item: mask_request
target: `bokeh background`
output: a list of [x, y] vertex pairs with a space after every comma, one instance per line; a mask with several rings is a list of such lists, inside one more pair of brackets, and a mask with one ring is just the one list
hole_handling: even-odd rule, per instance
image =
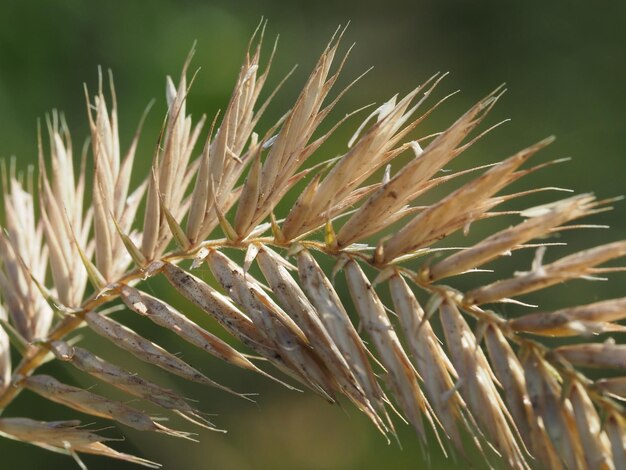
[[[141, 141], [136, 177], [141, 177], [148, 168], [164, 109], [164, 79], [167, 74], [176, 76], [194, 40], [198, 43], [193, 65], [200, 68], [190, 95], [189, 109], [196, 117], [204, 113], [210, 117], [226, 104], [250, 35], [262, 16], [269, 18], [266, 53], [275, 35], [281, 36], [270, 82], [276, 84], [295, 62], [300, 66], [275, 101], [261, 127], [286, 111], [336, 26], [351, 21], [343, 46], [357, 42], [344, 71], [344, 85], [373, 64], [374, 69], [345, 97], [335, 117], [373, 101], [380, 103], [397, 92], [405, 93], [437, 71], [452, 72], [439, 88], [439, 97], [458, 88], [463, 91], [438, 110], [420, 132], [436, 132], [503, 81], [509, 89], [487, 122], [512, 118], [459, 161], [457, 169], [492, 162], [552, 133], [559, 138], [546, 153], [550, 157], [572, 156], [571, 162], [533, 176], [533, 185], [556, 185], [608, 197], [624, 194], [626, 170], [626, 2], [562, 2], [430, 1], [364, 0], [289, 2], [278, 0], [195, 1], [153, 0], [90, 2], [75, 0], [0, 0], [0, 157], [15, 156], [21, 169], [36, 160], [36, 120], [55, 107], [65, 112], [77, 149], [87, 136], [83, 82], [93, 91], [97, 85], [97, 66], [113, 69], [119, 102], [122, 142], [127, 144], [149, 99], [157, 98]], [[398, 422], [402, 451], [395, 442], [389, 446], [352, 407], [331, 407], [310, 393], [295, 394], [244, 371], [232, 370], [181, 345], [172, 337], [147, 329], [154, 338], [235, 389], [260, 392], [258, 407], [210, 390], [170, 381], [170, 385], [199, 401], [200, 409], [220, 414], [215, 419], [229, 434], [200, 433], [201, 443], [195, 444], [123, 430], [127, 439], [117, 447], [158, 461], [168, 469], [337, 469], [420, 468], [425, 456], [412, 431]], [[0, 439], [0, 455], [2, 468], [72, 469], [73, 461], [28, 445]], [[624, 295], [624, 275], [609, 283], [552, 288], [547, 295], [530, 297], [548, 308]], [[626, 236], [626, 206], [618, 204], [614, 212], [593, 218], [594, 223], [611, 224], [612, 231], [589, 230], [567, 235], [574, 248]], [[71, 419], [78, 414], [23, 393], [6, 414], [43, 419]], [[345, 151], [345, 140], [361, 121], [350, 121], [322, 151], [326, 158]], [[90, 387], [94, 381], [53, 363], [44, 369], [62, 379]], [[103, 459], [84, 457], [90, 469], [135, 467]], [[430, 451], [432, 468], [452, 468], [460, 463], [443, 460], [433, 441]], [[110, 351], [106, 357], [141, 367], [123, 354]], [[87, 333], [84, 340], [98, 351], [106, 346]], [[525, 254], [516, 267], [529, 266], [531, 254]], [[165, 384], [170, 379], [159, 373], [146, 372]], [[148, 326], [134, 318], [129, 324], [141, 329]], [[147, 288], [166, 289], [158, 281]], [[201, 321], [199, 312], [189, 309], [189, 314]], [[104, 385], [95, 389], [110, 392]], [[514, 309], [502, 313], [515, 315]]]

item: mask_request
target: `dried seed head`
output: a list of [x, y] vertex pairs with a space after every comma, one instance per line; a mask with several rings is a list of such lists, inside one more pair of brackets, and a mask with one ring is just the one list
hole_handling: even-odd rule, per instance
[[119, 323], [101, 314], [90, 311], [85, 316], [85, 320], [90, 328], [99, 335], [107, 339], [122, 349], [126, 350], [142, 361], [153, 364], [167, 371], [191, 381], [218, 388], [245, 398], [246, 397], [210, 379], [174, 355], [168, 352], [159, 346]]
[[418, 376], [403, 348], [395, 331], [391, 324], [380, 300], [358, 264], [354, 261], [349, 261], [345, 267], [349, 290], [364, 328], [370, 337], [378, 352], [381, 361], [386, 370], [386, 381], [399, 405], [424, 442], [426, 442], [425, 430], [422, 419], [422, 414], [435, 431], [435, 423], [431, 415], [431, 409], [418, 384]]
[[396, 274], [390, 278], [389, 283], [393, 303], [409, 347], [412, 354], [412, 359], [433, 409], [433, 413], [441, 423], [444, 430], [459, 451], [463, 453], [463, 445], [458, 427], [458, 422], [472, 430], [469, 425], [473, 420], [463, 400], [456, 389], [454, 381], [458, 376], [453, 366], [448, 358], [415, 296], [408, 285], [400, 275]]
[[80, 425], [80, 421], [64, 421], [46, 422], [36, 421], [26, 418], [0, 418], [0, 434], [6, 437], [20, 441], [26, 442], [59, 452], [73, 455], [77, 452], [104, 456], [141, 465], [150, 468], [160, 468], [160, 464], [128, 454], [118, 452], [103, 443], [112, 439], [100, 436]]
[[573, 364], [584, 367], [626, 369], [626, 345], [618, 345], [610, 341], [602, 343], [578, 344], [558, 347], [553, 351], [557, 354]]
[[[424, 84], [416, 88], [397, 104], [394, 97], [371, 114], [356, 132], [355, 139], [371, 117], [377, 114], [377, 122], [353, 145], [349, 144], [350, 150], [340, 159], [321, 183], [309, 186], [310, 190], [303, 193], [290, 212], [283, 226], [283, 233], [290, 239], [314, 229], [330, 218], [367, 195], [362, 191], [358, 191], [361, 184], [378, 169], [400, 153], [399, 149], [392, 149], [402, 135], [419, 123], [430, 112], [403, 128], [412, 115], [430, 94], [439, 80], [430, 85], [437, 76], [434, 76]], [[429, 88], [414, 106], [410, 105], [417, 95], [427, 87]], [[349, 203], [340, 204], [348, 199]], [[333, 207], [333, 202], [338, 205]]]
[[458, 252], [429, 268], [429, 277], [433, 280], [437, 280], [475, 268], [531, 240], [547, 234], [557, 227], [567, 222], [587, 215], [595, 207], [593, 195], [579, 195], [555, 203], [541, 211], [522, 213], [530, 218], [517, 225], [493, 234], [472, 247]]
[[13, 177], [10, 181], [10, 189], [5, 187], [4, 198], [4, 206], [7, 220], [5, 232], [0, 234], [0, 284], [4, 305], [9, 316], [18, 333], [28, 341], [41, 337], [46, 335], [51, 324], [53, 312], [40, 291], [39, 286], [45, 278], [49, 250], [45, 246], [43, 235], [44, 226], [41, 220], [37, 223], [35, 217], [33, 196]]
[[550, 143], [553, 139], [547, 139], [522, 151], [494, 166], [478, 178], [466, 184], [437, 203], [430, 206], [419, 214], [386, 242], [384, 248], [385, 257], [383, 262], [389, 262], [398, 256], [428, 245], [469, 224], [481, 217], [484, 212], [490, 208], [490, 204], [486, 204], [491, 196], [516, 179], [515, 171], [527, 160], [538, 151]]
[[385, 416], [388, 421], [385, 409], [386, 396], [380, 387], [369, 361], [369, 352], [352, 324], [344, 307], [331, 283], [310, 253], [302, 249], [298, 254], [298, 264], [299, 278], [302, 284], [303, 288], [329, 334], [346, 361], [358, 383], [370, 402], [381, 416]]
[[469, 304], [481, 304], [504, 300], [516, 296], [548, 287], [557, 283], [602, 272], [602, 268], [594, 267], [612, 259], [624, 256], [626, 252], [626, 241], [619, 241], [576, 253], [560, 259], [550, 264], [542, 265], [540, 257], [536, 260], [531, 271], [519, 274], [513, 278], [501, 280], [489, 285], [469, 291], [466, 295], [465, 302]]
[[50, 400], [82, 412], [95, 416], [113, 420], [137, 430], [146, 431], [160, 432], [177, 437], [189, 438], [189, 434], [172, 430], [154, 421], [148, 416], [122, 403], [107, 399], [88, 391], [62, 383], [50, 376], [44, 375], [34, 375], [23, 379], [22, 383], [28, 389]]
[[584, 388], [578, 383], [574, 382], [570, 388], [569, 399], [572, 404], [576, 424], [580, 437], [584, 452], [584, 456], [587, 468], [610, 469], [614, 469], [610, 442], [606, 433], [602, 430], [600, 418], [592, 402]]
[[426, 149], [410, 162], [386, 184], [368, 198], [358, 210], [344, 225], [338, 234], [338, 246], [346, 246], [360, 239], [366, 234], [371, 234], [370, 224], [389, 220], [409, 202], [415, 191], [416, 187], [427, 181], [438, 171], [466, 147], [458, 147], [465, 137], [479, 124], [498, 98], [494, 92], [476, 105], [460, 118], [447, 130], [436, 138]]
[[191, 344], [227, 362], [237, 366], [254, 370], [256, 369], [254, 365], [240, 353], [225, 342], [202, 328], [166, 303], [145, 293], [139, 291], [129, 286], [122, 286], [121, 291], [121, 298], [130, 309], [143, 316], [147, 317], [157, 324], [170, 330]]
[[528, 392], [535, 414], [540, 417], [547, 432], [558, 454], [567, 468], [584, 468], [584, 453], [579, 432], [576, 425], [573, 407], [570, 399], [562, 397], [562, 391], [553, 370], [536, 351], [532, 350], [526, 351], [522, 363], [524, 369]]
[[626, 318], [626, 298], [613, 299], [575, 307], [567, 308], [552, 312], [543, 312], [528, 314], [508, 321], [508, 326], [515, 331], [529, 332], [534, 334], [552, 336], [577, 336], [583, 334], [587, 335], [615, 331], [622, 331], [623, 327], [613, 322]]
[[264, 247], [260, 251], [257, 258], [260, 267], [270, 286], [285, 309], [307, 336], [315, 353], [334, 377], [342, 392], [348, 396], [352, 401], [372, 419], [382, 432], [386, 432], [386, 426], [373, 407], [358, 383], [344, 357], [330, 336], [320, 318], [318, 313], [284, 266], [276, 260], [277, 254]]
[[208, 421], [183, 398], [175, 393], [124, 369], [108, 362], [95, 355], [89, 351], [79, 347], [73, 346], [61, 341], [56, 341], [51, 344], [53, 352], [60, 360], [68, 361], [77, 368], [131, 395], [144, 399], [164, 408], [174, 411], [184, 418], [192, 422], [208, 429], [216, 430], [212, 424]]
[[509, 411], [497, 390], [495, 377], [482, 350], [478, 346], [476, 338], [456, 306], [449, 299], [444, 299], [440, 307], [440, 317], [451, 359], [454, 366], [459, 375], [459, 390], [472, 412], [498, 452], [502, 454], [508, 465], [514, 468], [529, 468], [518, 441], [518, 432]]
[[[111, 100], [104, 97], [102, 77], [96, 95], [86, 103], [92, 144], [84, 148], [80, 169], [75, 170], [70, 134], [63, 117], [55, 112], [47, 120], [51, 166], [47, 168], [39, 135], [38, 209], [32, 175], [19, 176], [13, 167], [2, 173], [5, 220], [0, 242], [0, 412], [25, 388], [70, 408], [146, 430], [190, 438], [187, 433], [172, 430], [125, 404], [36, 373], [36, 368], [55, 357], [129, 394], [171, 411], [196, 424], [215, 430], [214, 426], [179, 395], [103, 359], [65, 339], [85, 322], [94, 332], [140, 359], [181, 377], [233, 393], [176, 356], [110, 317], [120, 299], [128, 308], [223, 361], [273, 378], [251, 362], [262, 358], [334, 404], [338, 393], [347, 396], [383, 434], [396, 434], [387, 407], [408, 420], [425, 443], [428, 424], [446, 452], [440, 430], [464, 456], [464, 431], [489, 461], [488, 447], [503, 458], [505, 467], [524, 469], [536, 464], [548, 468], [626, 468], [624, 409], [617, 400], [626, 396], [626, 378], [614, 377], [592, 381], [574, 366], [623, 369], [626, 365], [626, 346], [612, 341], [540, 345], [525, 334], [579, 337], [626, 330], [625, 297], [505, 319], [500, 312], [482, 310], [478, 305], [502, 301], [561, 282], [625, 269], [600, 265], [626, 254], [626, 241], [599, 246], [544, 264], [543, 255], [551, 242], [542, 239], [554, 233], [581, 227], [569, 221], [606, 210], [609, 203], [584, 194], [520, 211], [492, 209], [518, 197], [561, 188], [543, 187], [502, 195], [498, 192], [520, 178], [557, 161], [521, 169], [526, 160], [552, 140], [547, 139], [499, 163], [437, 175], [445, 166], [496, 126], [468, 139], [503, 93], [499, 87], [442, 132], [405, 140], [451, 93], [414, 117], [445, 75], [436, 75], [403, 97], [396, 95], [375, 109], [357, 129], [344, 154], [306, 167], [306, 163], [356, 110], [336, 120], [322, 132], [323, 122], [358, 78], [330, 99], [348, 54], [333, 68], [343, 31], [331, 39], [290, 111], [263, 132], [256, 126], [273, 95], [259, 104], [274, 52], [261, 72], [262, 23], [256, 45], [250, 44], [230, 100], [220, 120], [216, 114], [198, 158], [195, 149], [203, 131], [205, 116], [195, 121], [187, 112], [189, 54], [178, 82], [166, 78], [167, 111], [148, 175], [134, 190], [131, 183], [139, 129], [124, 156], [120, 151], [116, 95], [111, 84]], [[0, 418], [0, 434], [74, 456], [79, 452], [94, 453], [149, 466], [154, 463], [117, 452], [103, 444], [107, 440], [71, 422], [44, 423], [21, 418]], [[530, 270], [463, 293], [435, 281], [473, 270], [516, 249], [540, 247]], [[162, 273], [175, 289], [261, 358], [245, 355], [154, 294], [135, 284]], [[430, 247], [438, 240], [485, 218], [516, 214], [528, 219], [465, 247]], [[370, 351], [351, 321], [348, 304], [328, 280], [343, 270], [364, 335], [370, 339], [376, 352]], [[467, 181], [434, 202], [415, 202], [431, 190], [464, 175]], [[194, 270], [206, 262], [221, 291], [184, 270], [187, 259]], [[285, 194], [306, 177], [311, 177], [288, 213], [280, 213]], [[430, 260], [415, 272], [409, 264], [415, 258], [444, 250], [453, 251], [446, 259]], [[398, 325], [374, 288], [388, 283]], [[319, 250], [335, 262], [328, 276], [308, 250]], [[397, 412], [373, 371], [381, 370]], [[294, 266], [270, 245], [297, 257], [297, 279]], [[229, 249], [242, 251], [242, 266], [224, 254]], [[444, 346], [433, 323], [438, 311], [445, 339]], [[21, 358], [12, 372], [10, 343]], [[418, 302], [418, 289], [431, 299], [423, 309]], [[366, 264], [376, 273], [373, 287], [363, 269]], [[140, 205], [145, 207], [143, 224], [134, 224]], [[268, 285], [255, 278], [255, 261]], [[391, 234], [391, 225], [404, 219], [408, 222]], [[88, 278], [95, 292], [84, 298]], [[359, 242], [374, 235], [371, 245]], [[410, 149], [413, 159], [400, 157]]]

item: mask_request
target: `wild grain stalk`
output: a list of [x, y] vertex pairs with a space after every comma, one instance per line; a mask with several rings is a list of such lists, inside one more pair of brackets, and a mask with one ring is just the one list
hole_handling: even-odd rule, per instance
[[[330, 124], [326, 119], [347, 89], [334, 90], [348, 53], [337, 59], [343, 31], [338, 31], [324, 50], [292, 108], [270, 129], [259, 130], [259, 120], [277, 90], [264, 92], [272, 58], [260, 65], [264, 23], [253, 37], [227, 108], [204, 133], [205, 118], [195, 121], [187, 113], [189, 54], [178, 84], [167, 78], [167, 114], [149, 173], [137, 187], [130, 186], [141, 126], [127, 149], [120, 148], [116, 97], [112, 83], [108, 100], [101, 81], [94, 98], [86, 89], [91, 146], [76, 169], [69, 130], [62, 116], [54, 113], [47, 121], [48, 142], [39, 141], [39, 172], [36, 178], [5, 169], [3, 181], [5, 220], [0, 242], [2, 308], [0, 312], [0, 434], [72, 456], [82, 466], [78, 453], [98, 454], [151, 467], [159, 464], [112, 449], [105, 438], [72, 421], [43, 422], [24, 417], [8, 417], [11, 402], [25, 389], [75, 410], [143, 430], [189, 439], [191, 434], [161, 425], [138, 408], [38, 373], [41, 364], [53, 358], [204, 428], [220, 430], [182, 396], [104, 359], [74, 341], [79, 328], [87, 328], [146, 363], [188, 380], [251, 399], [216, 380], [201, 364], [192, 365], [108, 315], [113, 307], [126, 306], [126, 316], [140, 315], [230, 365], [257, 372], [289, 388], [306, 387], [333, 404], [343, 396], [364, 413], [387, 439], [395, 435], [397, 412], [414, 428], [422, 445], [440, 445], [445, 453], [465, 454], [469, 446], [479, 450], [488, 463], [515, 468], [625, 469], [626, 416], [619, 399], [626, 396], [626, 376], [592, 380], [576, 367], [626, 369], [626, 345], [593, 341], [590, 336], [624, 331], [618, 322], [626, 317], [626, 297], [505, 319], [499, 305], [558, 283], [619, 270], [604, 264], [626, 255], [626, 240], [580, 251], [546, 264], [542, 260], [553, 233], [577, 227], [571, 222], [608, 209], [611, 201], [598, 201], [591, 193], [572, 196], [513, 213], [500, 208], [510, 200], [549, 188], [502, 194], [511, 183], [549, 164], [526, 164], [553, 140], [548, 138], [492, 165], [454, 173], [440, 172], [487, 132], [478, 130], [504, 90], [490, 93], [439, 134], [415, 138], [421, 122], [447, 98], [431, 99], [443, 76], [436, 75], [403, 97], [395, 96], [373, 111], [350, 140], [344, 154], [320, 164], [309, 163], [344, 119]], [[145, 293], [145, 280], [161, 277], [241, 343], [242, 353], [157, 296]], [[457, 276], [476, 271], [501, 256], [529, 247], [538, 248], [529, 271], [497, 274], [499, 280], [463, 291], [451, 287]], [[465, 248], [445, 251], [441, 240], [486, 218], [508, 216], [513, 224]], [[439, 184], [448, 189], [457, 176], [466, 176], [445, 196], [425, 206], [422, 197]], [[547, 347], [541, 338], [567, 335], [578, 340], [556, 348]], [[343, 273], [350, 294], [345, 298], [333, 287], [332, 278]], [[213, 275], [209, 283], [192, 272], [202, 265]], [[242, 266], [228, 257], [234, 248], [245, 253]], [[296, 203], [286, 211], [282, 199], [296, 191]], [[335, 260], [331, 273], [321, 267], [321, 258]], [[248, 271], [255, 262], [263, 275], [257, 279]], [[10, 345], [20, 358], [12, 370]], [[146, 206], [141, 224], [138, 207]], [[429, 443], [429, 428], [438, 439]], [[265, 359], [258, 363], [248, 352]]]

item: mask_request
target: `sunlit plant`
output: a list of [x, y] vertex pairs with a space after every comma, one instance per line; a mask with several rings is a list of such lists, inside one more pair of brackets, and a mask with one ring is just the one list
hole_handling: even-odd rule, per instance
[[[626, 255], [626, 240], [598, 246], [547, 263], [542, 260], [554, 233], [577, 227], [571, 222], [608, 209], [610, 202], [585, 193], [519, 211], [501, 209], [506, 202], [554, 187], [502, 192], [515, 181], [553, 163], [526, 164], [553, 139], [545, 139], [497, 163], [457, 172], [441, 171], [490, 129], [477, 130], [502, 93], [499, 88], [479, 101], [441, 133], [416, 137], [421, 123], [449, 97], [431, 98], [443, 76], [435, 75], [403, 97], [395, 96], [375, 109], [356, 129], [343, 154], [318, 164], [321, 146], [351, 115], [329, 124], [326, 119], [347, 89], [335, 92], [335, 85], [347, 55], [336, 61], [343, 30], [332, 37], [293, 105], [275, 125], [261, 130], [258, 121], [279, 87], [269, 94], [263, 93], [272, 58], [261, 68], [262, 27], [252, 39], [226, 110], [208, 125], [186, 114], [188, 58], [178, 84], [167, 79], [168, 110], [150, 171], [136, 188], [131, 184], [140, 130], [126, 150], [119, 145], [116, 92], [105, 93], [104, 79], [86, 107], [92, 142], [76, 166], [69, 129], [61, 115], [53, 113], [46, 121], [47, 140], [40, 133], [38, 174], [22, 173], [12, 166], [3, 172], [4, 230], [0, 235], [0, 286], [2, 297], [0, 340], [0, 434], [73, 456], [82, 467], [78, 453], [97, 454], [157, 468], [154, 462], [114, 450], [101, 435], [73, 420], [50, 422], [10, 415], [12, 402], [24, 389], [74, 410], [142, 430], [191, 439], [192, 433], [171, 428], [142, 411], [142, 400], [188, 420], [190, 426], [221, 430], [180, 394], [97, 356], [75, 333], [85, 327], [143, 361], [180, 377], [253, 400], [210, 377], [201, 363], [192, 365], [108, 315], [124, 305], [123, 319], [138, 314], [230, 365], [257, 372], [287, 388], [307, 388], [332, 404], [344, 396], [390, 441], [405, 419], [425, 446], [440, 446], [445, 454], [482, 453], [486, 462], [514, 468], [626, 468], [624, 410], [617, 399], [626, 395], [626, 377], [592, 380], [576, 367], [625, 368], [626, 347], [611, 340], [593, 342], [592, 335], [623, 331], [618, 321], [626, 318], [626, 297], [505, 318], [499, 305], [564, 281], [589, 278], [621, 269], [604, 263]], [[138, 399], [131, 405], [37, 372], [49, 360], [61, 361]], [[512, 273], [497, 271], [498, 281], [484, 284], [475, 276], [473, 289], [454, 288], [458, 275], [478, 271], [501, 256], [531, 248], [536, 251], [530, 265]], [[146, 279], [161, 277], [208, 316], [204, 327], [144, 288]], [[509, 218], [511, 226], [474, 241], [467, 233], [471, 225], [492, 217]], [[242, 346], [238, 350], [207, 330], [218, 324]], [[462, 230], [467, 235], [465, 248], [447, 247], [445, 238]], [[556, 348], [543, 338], [564, 335], [578, 340]], [[333, 277], [344, 276], [349, 290], [345, 296], [334, 289]], [[193, 274], [201, 265], [213, 275], [208, 281]], [[241, 265], [230, 259], [234, 249], [243, 252]], [[446, 192], [431, 203], [435, 186]], [[288, 208], [283, 200], [293, 194], [297, 201]], [[262, 276], [248, 272], [256, 264]], [[332, 270], [321, 268], [333, 260]]]

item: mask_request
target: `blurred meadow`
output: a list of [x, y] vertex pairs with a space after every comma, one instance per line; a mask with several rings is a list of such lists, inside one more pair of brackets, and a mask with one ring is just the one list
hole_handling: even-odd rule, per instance
[[[363, 0], [294, 2], [275, 0], [200, 1], [148, 0], [92, 2], [73, 0], [0, 0], [0, 158], [15, 157], [20, 170], [37, 161], [36, 123], [54, 108], [64, 112], [77, 150], [81, 148], [88, 133], [83, 82], [93, 95], [98, 85], [98, 65], [113, 72], [119, 108], [122, 149], [126, 148], [148, 101], [156, 99], [141, 137], [134, 177], [141, 180], [149, 168], [165, 109], [165, 77], [170, 74], [176, 81], [188, 51], [198, 41], [191, 71], [199, 69], [189, 95], [188, 108], [195, 118], [206, 114], [209, 120], [226, 105], [250, 37], [262, 16], [268, 19], [264, 51], [268, 58], [275, 35], [281, 35], [267, 90], [273, 88], [295, 63], [299, 66], [272, 103], [259, 128], [264, 131], [289, 108], [320, 53], [339, 24], [351, 22], [343, 40], [343, 51], [356, 42], [342, 76], [344, 86], [371, 66], [375, 67], [348, 93], [326, 123], [326, 129], [345, 114], [370, 102], [381, 103], [397, 93], [404, 94], [438, 71], [451, 73], [436, 90], [435, 100], [460, 89], [418, 129], [416, 136], [440, 131], [475, 102], [505, 81], [508, 90], [482, 128], [512, 118], [453, 163], [458, 170], [496, 161], [551, 134], [558, 138], [536, 161], [571, 156], [572, 161], [541, 171], [514, 187], [559, 186], [581, 192], [595, 192], [599, 199], [625, 194], [626, 155], [626, 2], [509, 2]], [[259, 376], [227, 366], [180, 343], [176, 337], [156, 331], [143, 320], [129, 317], [128, 324], [142, 329], [169, 349], [178, 352], [213, 378], [236, 389], [260, 394], [256, 406], [217, 391], [179, 382], [152, 370], [143, 372], [199, 401], [198, 409], [219, 415], [213, 421], [228, 434], [200, 432], [198, 444], [124, 429], [125, 440], [116, 447], [161, 462], [166, 469], [404, 469], [420, 467], [426, 459], [413, 430], [397, 421], [400, 443], [387, 444], [370, 423], [350, 405], [332, 407], [309, 392], [293, 393]], [[523, 298], [546, 309], [626, 295], [623, 273], [602, 284], [577, 282]], [[67, 469], [75, 465], [69, 458], [0, 438], [0, 452], [3, 468], [22, 464], [32, 469]], [[587, 229], [563, 235], [572, 249], [626, 237], [626, 204], [622, 202], [611, 212], [596, 216], [588, 223], [611, 225], [611, 230]], [[78, 414], [24, 392], [5, 414], [50, 420], [74, 419]], [[344, 124], [331, 141], [320, 149], [319, 160], [340, 154], [365, 115], [361, 113]], [[103, 341], [85, 332], [83, 340], [106, 357], [120, 361], [137, 370], [145, 366], [118, 351], [108, 351]], [[42, 368], [62, 380], [90, 387], [95, 381], [61, 364], [51, 363]], [[529, 266], [533, 255], [526, 251], [494, 265], [499, 274]], [[444, 459], [433, 438], [428, 451], [432, 469], [455, 468], [460, 462]], [[84, 457], [90, 469], [137, 467], [100, 458]], [[199, 311], [180, 301], [174, 302], [192, 317], [210, 327]], [[489, 223], [471, 228], [471, 237], [479, 237], [491, 227]], [[163, 292], [167, 283], [151, 280], [149, 290]], [[558, 199], [559, 193], [538, 195], [536, 203]], [[492, 278], [488, 275], [462, 280], [471, 284]], [[547, 259], [554, 259], [564, 250], [548, 249]], [[500, 313], [514, 316], [520, 307], [508, 307]], [[462, 235], [454, 237], [448, 244], [465, 244]], [[211, 274], [204, 268], [199, 275], [208, 280]], [[111, 391], [99, 383], [95, 390]], [[182, 422], [174, 424], [195, 432]], [[113, 428], [106, 435], [120, 436]], [[534, 198], [522, 201], [528, 207]]]

